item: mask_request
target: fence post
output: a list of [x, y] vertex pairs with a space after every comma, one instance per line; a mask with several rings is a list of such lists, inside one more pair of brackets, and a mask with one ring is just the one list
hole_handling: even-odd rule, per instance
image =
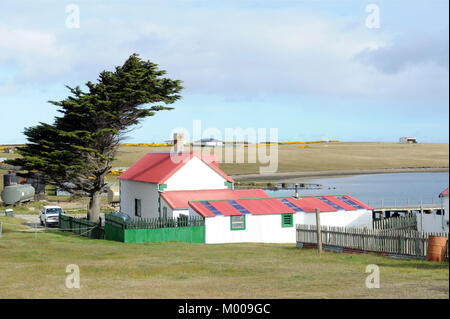
[[317, 207], [315, 211], [316, 215], [316, 219], [317, 233], [317, 243], [319, 255], [322, 251], [322, 237], [321, 232], [320, 215], [320, 211]]
[[421, 223], [422, 235], [424, 232], [424, 217], [423, 204], [421, 199], [420, 206], [421, 219]]

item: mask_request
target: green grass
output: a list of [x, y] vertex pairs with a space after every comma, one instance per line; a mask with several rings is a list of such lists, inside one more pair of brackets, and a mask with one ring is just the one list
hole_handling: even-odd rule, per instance
[[[34, 232], [24, 232], [17, 218], [0, 217], [0, 221], [10, 224], [0, 240], [0, 297], [5, 298], [449, 298], [449, 276], [448, 263], [436, 263], [414, 260], [400, 260], [374, 255], [353, 255], [325, 252], [320, 257], [314, 249], [297, 249], [294, 244], [283, 245], [271, 244], [239, 244], [213, 245], [178, 243], [128, 244], [102, 240], [93, 240], [57, 231], [39, 232], [35, 238]], [[381, 289], [367, 289], [364, 284], [366, 276], [365, 269], [368, 264], [377, 264], [380, 268]], [[81, 289], [65, 289], [66, 268], [67, 264], [76, 264], [80, 267]]]

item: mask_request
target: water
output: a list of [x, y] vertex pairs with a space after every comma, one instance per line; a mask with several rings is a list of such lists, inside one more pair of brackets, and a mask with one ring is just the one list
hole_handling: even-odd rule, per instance
[[[448, 187], [449, 183], [449, 172], [440, 172], [424, 173], [405, 173], [377, 174], [357, 175], [345, 177], [328, 178], [308, 180], [304, 182], [322, 184], [322, 189], [299, 189], [299, 196], [316, 195], [326, 195], [347, 194], [373, 206], [381, 206], [383, 200], [384, 205], [391, 205], [395, 203], [398, 205], [407, 204], [417, 204], [422, 200], [424, 204], [429, 203], [440, 203], [439, 193]], [[266, 192], [272, 196], [294, 196], [295, 190], [284, 190], [272, 191], [266, 190]]]

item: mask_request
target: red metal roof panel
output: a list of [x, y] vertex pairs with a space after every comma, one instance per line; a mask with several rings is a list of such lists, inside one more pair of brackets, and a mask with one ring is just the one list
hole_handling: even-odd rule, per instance
[[227, 216], [244, 215], [238, 211], [231, 205], [226, 201], [224, 200], [219, 200], [217, 201], [210, 201], [209, 203], [213, 206], [224, 215]]
[[367, 205], [351, 196], [347, 195], [344, 195], [344, 197], [354, 202], [359, 205], [368, 210], [372, 210], [373, 208]]
[[228, 181], [234, 182], [232, 178], [219, 169], [215, 155], [208, 154], [204, 155], [191, 152], [189, 153], [182, 153], [175, 155], [169, 152], [164, 152], [162, 153], [148, 153], [133, 165], [129, 169], [119, 176], [119, 179], [129, 180], [161, 184], [166, 181], [177, 171], [194, 156], [199, 158], [211, 167], [211, 168]]
[[345, 210], [348, 211], [353, 210], [357, 210], [357, 208], [350, 205], [338, 199], [337, 197], [333, 196], [324, 196], [324, 197], [332, 202], [337, 205], [341, 207]]
[[200, 202], [193, 202], [189, 203], [190, 207], [198, 214], [203, 217], [212, 217], [216, 216], [213, 212], [208, 209]]
[[295, 211], [282, 203], [278, 199], [274, 198], [263, 198], [259, 199], [250, 199], [236, 200], [237, 203], [246, 209], [252, 214], [256, 215], [271, 214], [291, 214], [295, 213]]
[[172, 209], [187, 209], [189, 205], [188, 206], [188, 201], [210, 200], [233, 199], [252, 198], [266, 197], [270, 197], [266, 192], [261, 189], [244, 189], [240, 190], [222, 189], [218, 189], [214, 190], [201, 190], [179, 191], [167, 191], [161, 194], [161, 196], [168, 204]]
[[322, 212], [332, 212], [337, 211], [337, 209], [325, 203], [316, 197], [301, 197], [298, 199], [292, 198], [288, 198], [288, 200], [292, 202], [295, 205], [301, 208], [306, 212], [315, 212], [316, 207], [317, 208]]

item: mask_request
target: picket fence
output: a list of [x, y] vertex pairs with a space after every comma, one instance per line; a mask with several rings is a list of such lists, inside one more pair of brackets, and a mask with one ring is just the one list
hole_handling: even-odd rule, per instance
[[[343, 227], [321, 226], [322, 242], [324, 249], [342, 251], [342, 249], [352, 250], [369, 253], [370, 252], [409, 257], [416, 258], [422, 258], [426, 257], [428, 245], [428, 237], [431, 235], [448, 237], [448, 233], [425, 233], [415, 230], [393, 229], [373, 229], [358, 227]], [[317, 245], [317, 225], [296, 225], [296, 234], [297, 246], [301, 246], [310, 244]], [[446, 257], [448, 260], [448, 248], [446, 251]]]
[[200, 226], [204, 226], [204, 219], [201, 217], [173, 218], [134, 218], [127, 220], [112, 214], [105, 214], [105, 222], [113, 225], [120, 228], [127, 229], [153, 229], [166, 228], [181, 227]]
[[400, 217], [390, 218], [378, 220], [374, 220], [369, 228], [381, 230], [388, 229], [394, 229], [401, 230], [399, 229], [408, 230], [417, 230], [417, 220], [416, 216], [412, 215], [414, 216]]

